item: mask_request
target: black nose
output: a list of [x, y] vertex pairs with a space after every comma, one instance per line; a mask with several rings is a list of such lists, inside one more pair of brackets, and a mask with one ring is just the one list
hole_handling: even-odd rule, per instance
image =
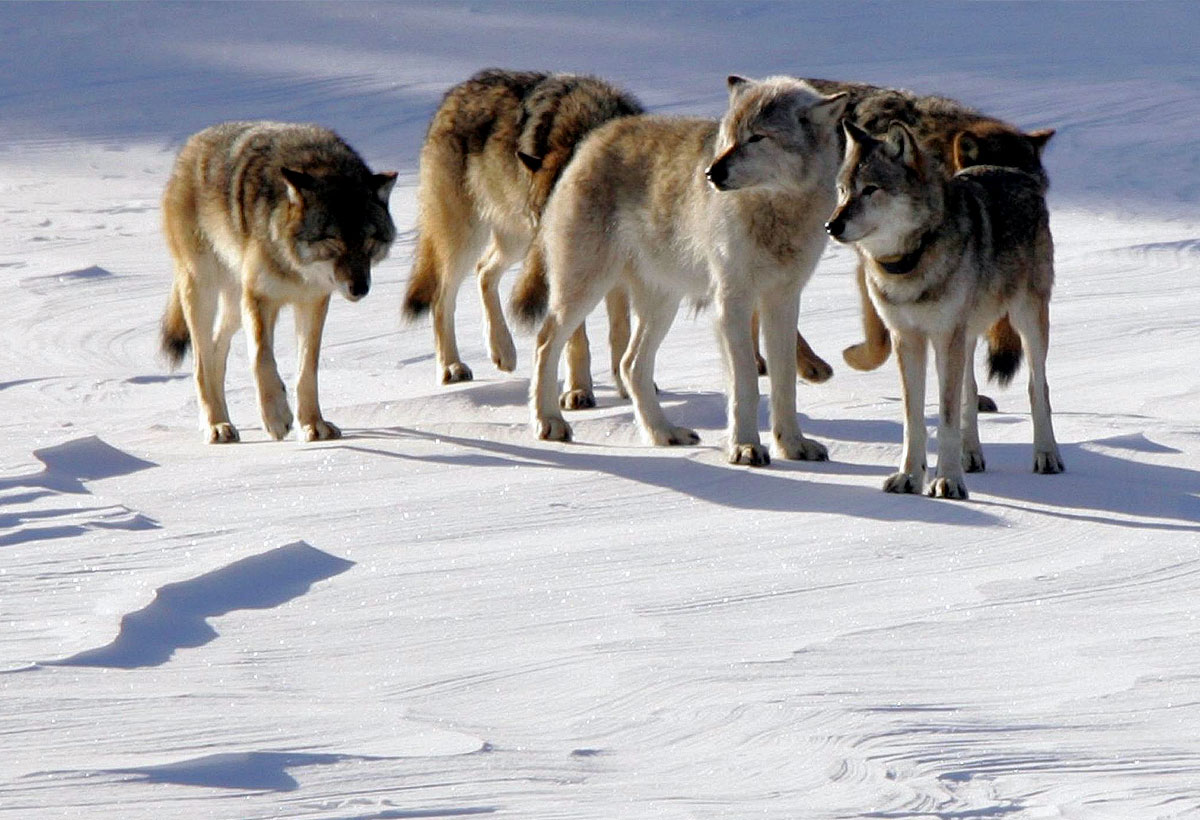
[[844, 220], [837, 218], [825, 223], [825, 229], [828, 234], [835, 239], [839, 239], [845, 230], [845, 224]]
[[369, 291], [370, 285], [369, 280], [362, 280], [360, 281], [353, 281], [349, 284], [348, 291], [349, 295], [354, 298], [360, 298], [366, 295]]
[[728, 173], [727, 168], [722, 162], [717, 162], [710, 166], [706, 171], [706, 178], [719, 190], [724, 190], [724, 186], [728, 178]]

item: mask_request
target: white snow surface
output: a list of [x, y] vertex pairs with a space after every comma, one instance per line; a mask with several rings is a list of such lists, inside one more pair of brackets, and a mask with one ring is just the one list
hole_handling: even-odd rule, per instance
[[[0, 816], [151, 818], [748, 818], [1200, 818], [1200, 192], [1200, 10], [1195, 3], [454, 3], [419, 4], [0, 4], [0, 424]], [[631, 90], [657, 112], [720, 115], [726, 74], [827, 76], [950, 95], [1028, 128], [1057, 127], [1047, 153], [1057, 265], [1049, 375], [1066, 474], [1034, 476], [1024, 372], [980, 424], [989, 472], [968, 477], [970, 502], [889, 496], [879, 488], [900, 457], [901, 416], [894, 363], [866, 375], [842, 366], [839, 351], [860, 337], [850, 252], [830, 246], [803, 298], [802, 329], [838, 371], [829, 384], [800, 387], [802, 426], [831, 449], [828, 464], [781, 462], [753, 471], [723, 461], [724, 382], [708, 316], [680, 315], [661, 353], [657, 379], [671, 417], [702, 432], [702, 445], [668, 450], [644, 446], [608, 379], [601, 326], [593, 327], [600, 408], [575, 415], [576, 444], [537, 442], [525, 406], [532, 338], [521, 336], [518, 373], [497, 373], [484, 350], [478, 301], [469, 283], [460, 300], [460, 339], [477, 381], [447, 388], [436, 384], [429, 324], [401, 325], [399, 306], [413, 251], [416, 158], [425, 125], [445, 89], [485, 66], [597, 73]], [[227, 382], [240, 445], [202, 444], [189, 372], [170, 373], [157, 354], [157, 327], [172, 276], [157, 204], [175, 152], [192, 131], [238, 117], [314, 121], [338, 129], [376, 168], [400, 171], [391, 206], [401, 236], [363, 303], [333, 305], [322, 355], [321, 404], [348, 435], [336, 443], [271, 442], [260, 427], [243, 345], [235, 345]], [[282, 331], [280, 363], [292, 369], [295, 341]]]

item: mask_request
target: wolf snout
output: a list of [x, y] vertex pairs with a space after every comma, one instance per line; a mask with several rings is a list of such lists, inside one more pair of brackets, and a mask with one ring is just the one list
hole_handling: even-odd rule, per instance
[[727, 165], [722, 160], [714, 163], [707, 168], [705, 173], [706, 177], [713, 187], [720, 191], [728, 190], [727, 182], [729, 177]]
[[829, 235], [836, 240], [840, 240], [845, 232], [846, 224], [845, 220], [840, 217], [836, 217], [825, 223], [824, 228]]

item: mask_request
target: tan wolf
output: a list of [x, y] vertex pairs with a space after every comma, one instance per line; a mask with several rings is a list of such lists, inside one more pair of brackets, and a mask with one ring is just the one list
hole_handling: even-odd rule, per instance
[[[810, 79], [809, 83], [824, 94], [844, 92], [850, 97], [845, 116], [868, 133], [878, 136], [886, 133], [892, 122], [902, 122], [913, 132], [931, 164], [947, 177], [964, 168], [976, 165], [993, 165], [1016, 168], [1046, 179], [1040, 156], [1055, 130], [1047, 129], [1027, 133], [1001, 120], [983, 114], [952, 99], [938, 96], [919, 96], [906, 91], [857, 83]], [[874, 309], [867, 291], [864, 262], [860, 259], [856, 270], [865, 340], [846, 349], [842, 355], [848, 364], [858, 370], [871, 370], [880, 366], [889, 356], [891, 345], [886, 327]], [[1006, 318], [1002, 318], [987, 331], [993, 357], [990, 363], [992, 373], [1002, 385], [1012, 378], [1021, 356], [1020, 339]], [[994, 403], [982, 396], [981, 408], [995, 410]]]
[[887, 492], [914, 493], [923, 491], [926, 469], [924, 405], [927, 346], [933, 344], [939, 381], [938, 464], [929, 495], [963, 500], [969, 496], [962, 474], [985, 469], [977, 426], [977, 387], [971, 363], [978, 335], [1007, 313], [1022, 341], [1029, 370], [1029, 390], [1034, 430], [1034, 472], [1061, 473], [1063, 464], [1053, 433], [1045, 366], [1049, 337], [1049, 303], [1053, 281], [1053, 249], [1042, 177], [1012, 168], [972, 166], [947, 179], [905, 124], [895, 123], [881, 141], [847, 120], [845, 161], [839, 175], [839, 203], [826, 228], [840, 242], [853, 243], [863, 258], [871, 300], [893, 336], [901, 374], [905, 419], [902, 467], [883, 484]]
[[[557, 402], [557, 363], [568, 337], [603, 296], [621, 281], [628, 286], [637, 323], [619, 367], [645, 438], [657, 445], [693, 444], [699, 440], [695, 431], [669, 423], [658, 401], [653, 379], [654, 358], [682, 300], [713, 305], [728, 379], [729, 424], [728, 459], [735, 464], [769, 464], [769, 451], [761, 445], [757, 422], [758, 391], [751, 326], [751, 313], [759, 311], [771, 384], [771, 419], [775, 454], [792, 459], [826, 459], [826, 447], [801, 435], [796, 413], [795, 330], [801, 289], [810, 277], [826, 241], [821, 225], [835, 201], [834, 182], [840, 156], [838, 123], [846, 96], [824, 97], [794, 78], [774, 77], [758, 82], [735, 76], [729, 78], [730, 106], [721, 121], [641, 116], [618, 119], [594, 131], [580, 147], [547, 207], [539, 236], [549, 272], [549, 313], [538, 334], [531, 391], [533, 427], [540, 438], [569, 441], [571, 434]], [[522, 311], [536, 313], [541, 305], [524, 305]]]
[[[634, 97], [595, 77], [486, 69], [448, 91], [432, 119], [420, 154], [418, 200], [418, 240], [403, 313], [412, 320], [432, 308], [437, 363], [443, 384], [471, 380], [473, 373], [460, 357], [455, 336], [455, 302], [463, 279], [473, 263], [484, 308], [489, 349], [493, 363], [503, 372], [515, 369], [516, 349], [504, 317], [497, 285], [508, 266], [525, 257], [549, 196], [581, 139], [596, 126], [613, 119], [642, 113], [642, 107]], [[586, 336], [582, 330], [572, 341], [572, 393], [565, 401], [573, 407], [594, 405]], [[614, 372], [629, 335], [627, 299], [620, 290], [610, 295], [609, 310]]]
[[333, 132], [317, 126], [267, 122], [231, 122], [207, 128], [188, 139], [177, 159], [163, 198], [164, 233], [175, 264], [175, 279], [161, 327], [161, 347], [174, 367], [192, 345], [196, 387], [206, 439], [214, 443], [238, 441], [239, 435], [229, 418], [224, 387], [227, 356], [232, 336], [244, 322], [264, 428], [276, 440], [287, 436], [293, 420], [273, 351], [276, 320], [283, 305], [294, 307], [298, 349], [297, 411], [303, 437], [308, 441], [340, 437], [338, 428], [324, 419], [317, 399], [317, 368], [320, 344], [330, 296], [335, 290], [352, 302], [365, 296], [370, 286], [371, 264], [384, 259], [396, 233], [386, 205], [397, 174], [393, 172], [373, 174], [356, 152]]

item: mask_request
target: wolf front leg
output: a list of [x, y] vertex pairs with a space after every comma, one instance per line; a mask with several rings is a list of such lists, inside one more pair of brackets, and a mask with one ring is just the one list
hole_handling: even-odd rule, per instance
[[828, 452], [825, 446], [802, 435], [799, 425], [796, 408], [796, 381], [791, 372], [796, 350], [796, 335], [795, 328], [799, 310], [800, 287], [790, 287], [761, 296], [759, 305], [770, 386], [770, 402], [773, 439], [772, 451], [775, 455], [788, 459], [823, 461], [828, 459]]
[[292, 428], [293, 417], [287, 402], [285, 387], [279, 375], [273, 349], [276, 324], [281, 305], [277, 302], [258, 295], [248, 290], [243, 293], [242, 302], [243, 323], [247, 335], [248, 353], [256, 381], [260, 411], [264, 426], [269, 435], [276, 440], [282, 440]]
[[[751, 335], [752, 300], [746, 294], [718, 294], [716, 309], [716, 328], [726, 369], [728, 418], [727, 423], [728, 436], [727, 455], [730, 463], [754, 466], [764, 466], [770, 463], [769, 451], [761, 444], [758, 429], [758, 407], [759, 397], [753, 339]], [[791, 372], [791, 350], [785, 360], [778, 358], [778, 351], [773, 353], [768, 345], [767, 370], [776, 374], [783, 374], [794, 382]], [[794, 321], [788, 329], [789, 339], [794, 328]]]
[[928, 342], [924, 334], [913, 331], [893, 331], [892, 336], [900, 372], [904, 413], [904, 436], [901, 469], [885, 480], [883, 490], [893, 493], [920, 493], [923, 489], [926, 470], [926, 451], [927, 437], [924, 419], [924, 401]]
[[306, 441], [336, 439], [341, 437], [341, 429], [324, 419], [319, 406], [317, 373], [320, 348], [330, 297], [327, 295], [313, 302], [297, 303], [294, 307], [298, 351], [297, 414], [301, 434]]
[[929, 494], [935, 497], [964, 500], [969, 498], [963, 475], [963, 445], [961, 423], [964, 369], [966, 358], [966, 327], [960, 326], [948, 333], [935, 337], [935, 352], [939, 383], [938, 459], [935, 477], [929, 489]]

